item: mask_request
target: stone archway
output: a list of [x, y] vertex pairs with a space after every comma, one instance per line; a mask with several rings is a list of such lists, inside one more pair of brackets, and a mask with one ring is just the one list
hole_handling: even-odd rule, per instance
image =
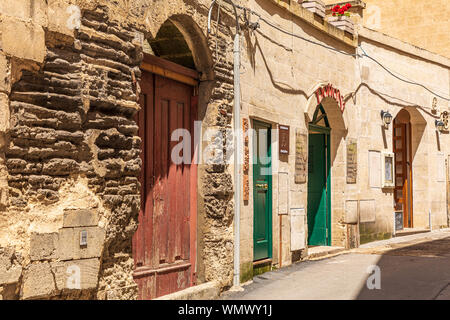
[[[392, 140], [393, 150], [395, 157], [395, 179], [394, 202], [394, 210], [403, 212], [403, 225], [405, 228], [426, 227], [428, 224], [427, 217], [427, 211], [423, 204], [421, 190], [426, 190], [425, 184], [428, 180], [424, 180], [415, 172], [422, 172], [419, 174], [423, 175], [423, 168], [427, 168], [427, 151], [423, 150], [425, 146], [422, 142], [427, 123], [423, 116], [416, 108], [408, 107], [399, 110], [394, 114]], [[421, 166], [421, 170], [414, 169]]]
[[[191, 255], [196, 254], [196, 269], [192, 276], [198, 279], [196, 283], [215, 280], [223, 286], [230, 285], [233, 273], [232, 267], [233, 249], [232, 243], [233, 217], [232, 205], [233, 187], [230, 173], [227, 164], [215, 165], [199, 163], [197, 167], [197, 175], [196, 180], [192, 182], [196, 188], [196, 200], [198, 222], [192, 222], [197, 233], [197, 241], [191, 244], [191, 248], [196, 248], [196, 252], [191, 250]], [[212, 55], [206, 38], [196, 21], [191, 17], [184, 14], [174, 13], [161, 24], [158, 31], [153, 33], [155, 37], [148, 39], [147, 52], [174, 64], [178, 65], [180, 70], [184, 68], [194, 69], [198, 75], [194, 92], [197, 105], [196, 119], [201, 123], [201, 133], [211, 129], [222, 130], [231, 122], [231, 118], [225, 110], [231, 110], [230, 100], [226, 98], [232, 96], [232, 88], [224, 88], [220, 82], [216, 82]], [[197, 154], [202, 154], [202, 143], [199, 136], [195, 136], [200, 130], [191, 132], [191, 137], [197, 145], [192, 150], [197, 150]], [[232, 73], [229, 78], [232, 82]], [[226, 60], [225, 55], [221, 60]]]
[[[328, 197], [326, 205], [330, 207], [328, 215], [331, 220], [328, 225], [327, 231], [327, 235], [331, 238], [326, 241], [327, 245], [336, 246], [345, 246], [347, 238], [346, 229], [342, 223], [342, 216], [344, 211], [342, 197], [343, 187], [345, 183], [346, 174], [345, 169], [345, 140], [348, 130], [348, 118], [344, 98], [339, 89], [335, 88], [330, 84], [324, 83], [319, 83], [313, 89], [305, 109], [305, 118], [310, 129], [310, 144], [312, 135], [322, 131], [322, 134], [326, 134], [325, 141], [326, 151], [324, 151], [325, 161], [328, 167], [327, 195]], [[313, 122], [320, 127], [324, 127], [324, 131], [318, 128], [311, 130], [311, 125]], [[308, 194], [308, 202], [310, 207], [310, 198]], [[309, 181], [307, 186], [311, 187]], [[320, 110], [319, 117], [317, 111]]]

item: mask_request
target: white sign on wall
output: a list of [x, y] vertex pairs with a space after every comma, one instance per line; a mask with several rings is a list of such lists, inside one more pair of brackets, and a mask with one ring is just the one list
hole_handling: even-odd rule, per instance
[[305, 208], [300, 208], [294, 209], [293, 207], [290, 211], [291, 219], [291, 251], [295, 251], [300, 250], [306, 247], [305, 241], [306, 243], [305, 218]]
[[369, 186], [372, 188], [381, 188], [381, 152], [379, 151], [369, 151]]

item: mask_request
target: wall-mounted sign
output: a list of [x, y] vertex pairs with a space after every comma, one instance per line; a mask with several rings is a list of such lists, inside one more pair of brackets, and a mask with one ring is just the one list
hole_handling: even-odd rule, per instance
[[354, 139], [349, 139], [347, 142], [347, 183], [350, 184], [356, 184], [357, 182], [357, 141]]
[[289, 150], [290, 138], [289, 140], [290, 134], [290, 127], [285, 125], [279, 125], [279, 151], [280, 155], [289, 155]]
[[320, 104], [325, 97], [331, 97], [338, 102], [341, 112], [344, 112], [345, 108], [345, 104], [344, 97], [341, 95], [340, 90], [334, 88], [332, 84], [327, 84], [329, 85], [323, 86], [321, 87], [316, 90], [315, 93], [317, 99], [317, 103]]
[[300, 129], [296, 129], [296, 139], [295, 144], [296, 142], [295, 159], [295, 183], [298, 184], [306, 183], [307, 171], [307, 160], [308, 162], [307, 153], [307, 134], [302, 133]]
[[394, 212], [395, 229], [396, 231], [403, 230], [404, 226], [403, 219], [403, 211], [398, 211]]
[[243, 119], [243, 124], [242, 122], [243, 127], [244, 143], [244, 154], [243, 175], [243, 201], [249, 201], [249, 147], [249, 136], [248, 138], [249, 123], [248, 119], [244, 118]]
[[305, 208], [293, 208], [290, 210], [291, 220], [291, 251], [295, 251], [300, 250], [305, 248], [306, 244], [306, 225], [305, 221], [306, 219]]

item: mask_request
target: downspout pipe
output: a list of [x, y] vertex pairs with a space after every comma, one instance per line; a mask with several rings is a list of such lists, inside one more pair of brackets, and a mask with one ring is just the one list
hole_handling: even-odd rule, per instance
[[[232, 5], [234, 11], [236, 22], [236, 33], [234, 37], [234, 48], [233, 52], [234, 58], [234, 108], [233, 112], [234, 118], [234, 187], [234, 257], [233, 287], [240, 287], [240, 214], [241, 192], [240, 160], [242, 156], [241, 139], [240, 130], [240, 107], [241, 103], [240, 98], [240, 33], [239, 18], [236, 5], [230, 0], [222, 0]], [[208, 18], [208, 34], [210, 34], [211, 28], [211, 20], [212, 10], [217, 1], [218, 0], [213, 0], [209, 9]]]

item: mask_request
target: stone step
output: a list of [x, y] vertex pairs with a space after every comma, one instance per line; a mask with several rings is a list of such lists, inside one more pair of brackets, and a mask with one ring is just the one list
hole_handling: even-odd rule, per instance
[[399, 237], [411, 235], [425, 233], [430, 232], [430, 230], [428, 229], [410, 228], [405, 228], [405, 229], [397, 231], [396, 230], [395, 237]]
[[326, 257], [342, 253], [347, 250], [343, 247], [339, 247], [323, 246], [314, 246], [308, 248], [308, 260], [314, 260], [326, 258]]

